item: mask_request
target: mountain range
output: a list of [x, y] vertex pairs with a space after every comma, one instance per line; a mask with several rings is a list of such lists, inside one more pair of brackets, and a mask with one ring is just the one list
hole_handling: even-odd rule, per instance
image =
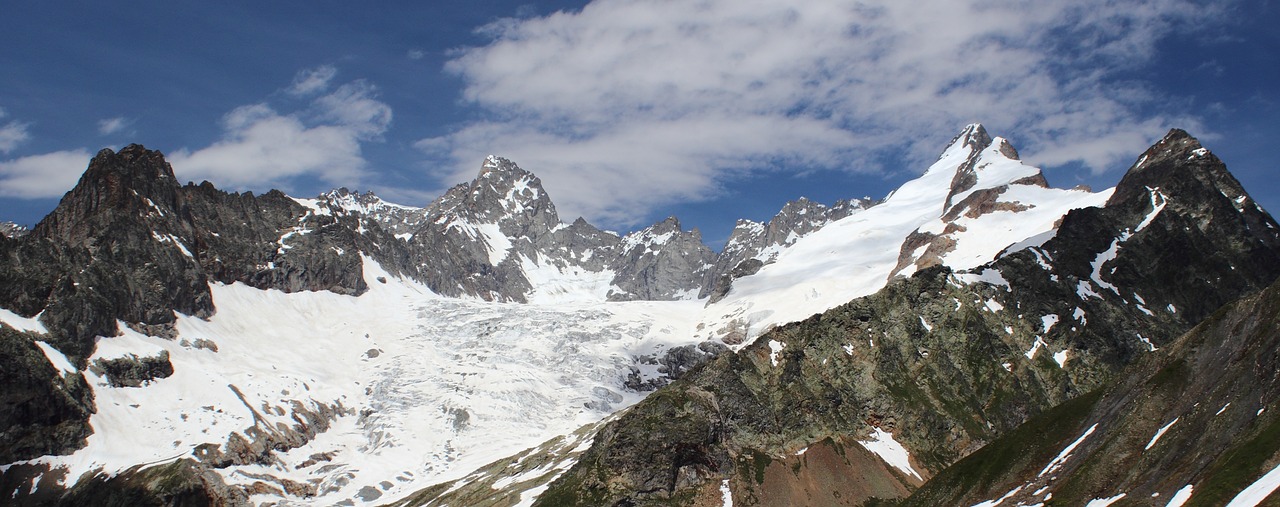
[[53, 212], [30, 230], [0, 226], [0, 464], [0, 497], [16, 505], [380, 505], [1011, 505], [1103, 503], [1218, 505], [1270, 475], [1280, 453], [1274, 431], [1276, 279], [1280, 274], [1280, 227], [1196, 138], [1176, 129], [1146, 150], [1111, 190], [1055, 189], [1010, 144], [974, 123], [961, 131], [922, 175], [880, 200], [792, 201], [767, 223], [741, 220], [718, 253], [673, 217], [625, 236], [598, 229], [580, 218], [565, 223], [536, 176], [502, 157], [487, 157], [474, 181], [455, 186], [425, 207], [402, 206], [344, 188], [313, 198], [223, 192], [208, 182], [181, 185], [161, 153], [136, 145], [100, 152]]

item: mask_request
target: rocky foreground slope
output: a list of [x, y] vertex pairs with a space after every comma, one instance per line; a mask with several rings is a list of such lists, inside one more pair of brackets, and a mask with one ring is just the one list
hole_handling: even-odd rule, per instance
[[284, 503], [511, 505], [518, 503], [567, 504], [860, 504], [874, 499], [903, 498], [947, 467], [1040, 413], [1115, 380], [1126, 365], [1151, 355], [1223, 304], [1268, 284], [1280, 274], [1280, 239], [1274, 219], [1258, 208], [1215, 156], [1184, 132], [1174, 131], [1144, 154], [1113, 191], [1056, 190], [1006, 142], [971, 124], [924, 174], [880, 201], [846, 201], [829, 207], [803, 200], [790, 203], [769, 223], [740, 222], [724, 250], [715, 254], [672, 218], [622, 237], [582, 221], [563, 223], [537, 177], [496, 156], [485, 159], [478, 177], [419, 209], [340, 189], [313, 199], [224, 193], [208, 183], [181, 185], [159, 153], [136, 146], [101, 153], [55, 211], [29, 233], [0, 236], [0, 397], [0, 495], [17, 504], [209, 504]]

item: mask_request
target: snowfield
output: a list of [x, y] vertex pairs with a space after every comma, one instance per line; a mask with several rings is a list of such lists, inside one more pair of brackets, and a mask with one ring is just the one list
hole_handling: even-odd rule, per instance
[[[272, 464], [233, 466], [219, 471], [230, 485], [263, 481], [282, 489], [280, 479], [317, 486], [316, 495], [305, 503], [384, 502], [433, 484], [462, 477], [478, 467], [599, 420], [643, 397], [621, 385], [637, 357], [687, 343], [702, 302], [644, 302], [544, 305], [501, 304], [439, 297], [419, 284], [389, 275], [366, 257], [364, 264], [370, 291], [356, 298], [324, 292], [286, 293], [237, 285], [212, 285], [217, 314], [209, 320], [180, 316], [176, 340], [145, 336], [122, 326], [122, 336], [101, 339], [92, 360], [129, 356], [148, 357], [167, 351], [176, 372], [138, 388], [109, 387], [105, 378], [86, 372], [98, 404], [87, 446], [71, 456], [49, 456], [30, 461], [68, 469], [69, 486], [83, 473], [99, 470], [112, 474], [139, 463], [161, 463], [192, 455], [201, 444], [225, 445], [231, 435], [255, 426], [274, 429], [296, 426], [295, 416], [329, 410], [335, 414], [328, 428], [300, 447], [273, 454]], [[198, 339], [212, 341], [218, 351], [190, 346]], [[255, 495], [254, 502], [280, 501], [279, 495]]]

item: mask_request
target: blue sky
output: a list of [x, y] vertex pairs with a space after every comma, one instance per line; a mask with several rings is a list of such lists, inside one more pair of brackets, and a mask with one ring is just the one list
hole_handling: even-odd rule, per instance
[[879, 197], [925, 169], [954, 133], [970, 122], [983, 122], [992, 134], [1006, 137], [1057, 186], [1112, 186], [1139, 153], [1171, 127], [1184, 127], [1220, 156], [1265, 209], [1280, 209], [1274, 150], [1280, 135], [1280, 7], [1271, 1], [1223, 2], [1116, 0], [852, 2], [829, 0], [789, 3], [763, 0], [568, 0], [555, 2], [459, 1], [379, 3], [374, 7], [346, 2], [137, 2], [124, 6], [101, 2], [20, 2], [6, 6], [0, 25], [0, 219], [33, 225], [69, 190], [95, 151], [137, 142], [166, 153], [180, 179], [257, 192], [278, 187], [295, 196], [311, 196], [338, 186], [374, 191], [395, 202], [422, 206], [450, 186], [473, 178], [486, 154], [504, 155], [541, 176], [566, 221], [580, 215], [602, 227], [625, 232], [675, 214], [718, 247], [738, 217], [765, 221], [787, 201], [803, 195], [828, 204], [840, 198]]

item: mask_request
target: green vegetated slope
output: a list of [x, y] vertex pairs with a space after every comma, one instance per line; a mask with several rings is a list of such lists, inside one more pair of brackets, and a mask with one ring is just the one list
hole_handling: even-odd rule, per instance
[[[1273, 407], [1280, 394], [1280, 287], [1280, 283], [1224, 307], [1174, 343], [1132, 366], [1105, 388], [1052, 409], [945, 470], [909, 498], [905, 505], [970, 505], [1011, 494], [1005, 504], [1084, 505], [1092, 499], [1124, 496], [1129, 505], [1165, 505], [1177, 492], [1190, 486], [1190, 497], [1184, 505], [1224, 505], [1248, 485], [1280, 464], [1280, 415]], [[1077, 439], [1078, 443], [1056, 469], [1049, 464]]]
[[[1164, 347], [1223, 304], [1270, 284], [1280, 273], [1280, 240], [1274, 220], [1254, 204], [1221, 162], [1185, 132], [1175, 131], [1145, 152], [1126, 175], [1105, 207], [1071, 211], [1061, 222], [1056, 236], [1042, 245], [1018, 250], [966, 275], [937, 266], [893, 282], [878, 293], [765, 334], [737, 354], [724, 355], [656, 393], [599, 432], [591, 448], [539, 498], [538, 505], [720, 505], [726, 488], [736, 505], [868, 505], [905, 497], [927, 480], [1004, 435], [1023, 440], [1027, 450], [1044, 438], [1070, 443], [1081, 421], [1068, 417], [1092, 409], [1100, 393], [1129, 364], [1164, 353]], [[1009, 451], [998, 462], [974, 467], [964, 480], [978, 482], [954, 498], [977, 498], [1009, 481], [1004, 471], [1041, 462], [1039, 454]], [[911, 452], [911, 468], [891, 466], [861, 445], [886, 432]], [[1014, 431], [1030, 419], [1040, 424]], [[1254, 382], [1257, 371], [1239, 381]], [[1170, 373], [1170, 382], [1188, 374]]]

